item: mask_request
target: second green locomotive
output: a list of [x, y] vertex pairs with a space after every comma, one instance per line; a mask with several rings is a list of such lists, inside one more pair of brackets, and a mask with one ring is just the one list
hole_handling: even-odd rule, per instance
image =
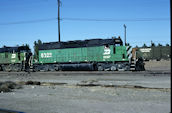
[[31, 51], [30, 51], [29, 47], [25, 46], [19, 46], [17, 47], [6, 47], [0, 48], [0, 70], [7, 71], [25, 71], [29, 69], [29, 65], [31, 65], [28, 63], [32, 61], [29, 61], [29, 60], [32, 55]]

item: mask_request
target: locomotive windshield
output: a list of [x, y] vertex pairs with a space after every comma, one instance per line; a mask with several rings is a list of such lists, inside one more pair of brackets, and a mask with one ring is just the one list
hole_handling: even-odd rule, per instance
[[115, 45], [116, 46], [122, 46], [123, 44], [123, 43], [120, 37], [114, 39]]
[[31, 52], [31, 50], [20, 50], [20, 52], [32, 53]]

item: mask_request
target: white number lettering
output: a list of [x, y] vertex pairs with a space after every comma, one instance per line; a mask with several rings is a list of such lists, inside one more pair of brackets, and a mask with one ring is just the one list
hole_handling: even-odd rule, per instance
[[48, 58], [52, 57], [52, 53], [41, 53], [41, 58]]
[[16, 54], [12, 54], [11, 58], [16, 58]]

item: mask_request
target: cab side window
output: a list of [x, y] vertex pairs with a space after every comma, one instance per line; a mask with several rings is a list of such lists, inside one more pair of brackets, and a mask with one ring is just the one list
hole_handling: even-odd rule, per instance
[[123, 59], [125, 59], [125, 54], [122, 54]]
[[116, 52], [116, 48], [114, 46], [113, 51], [114, 55]]
[[8, 58], [8, 53], [5, 53], [5, 58]]
[[18, 58], [20, 61], [20, 51], [18, 54]]

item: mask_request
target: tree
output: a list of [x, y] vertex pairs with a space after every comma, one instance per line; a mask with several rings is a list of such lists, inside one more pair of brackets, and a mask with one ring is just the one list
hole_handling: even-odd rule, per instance
[[26, 47], [30, 48], [29, 44], [25, 44]]
[[135, 48], [139, 48], [136, 44]]
[[42, 44], [42, 42], [39, 38], [38, 43], [38, 45]]
[[26, 46], [26, 48], [29, 48], [30, 50], [30, 48], [29, 44], [22, 44], [22, 46]]
[[155, 43], [154, 44], [152, 40], [151, 43], [151, 47], [155, 47], [156, 46]]
[[166, 46], [170, 46], [167, 42]]
[[144, 43], [142, 47], [145, 48], [148, 46]]
[[37, 59], [38, 59], [38, 54], [39, 54], [38, 50], [38, 46], [42, 44], [42, 41], [39, 39], [38, 41], [34, 41], [34, 58]]
[[163, 45], [159, 43], [158, 44], [159, 47]]

